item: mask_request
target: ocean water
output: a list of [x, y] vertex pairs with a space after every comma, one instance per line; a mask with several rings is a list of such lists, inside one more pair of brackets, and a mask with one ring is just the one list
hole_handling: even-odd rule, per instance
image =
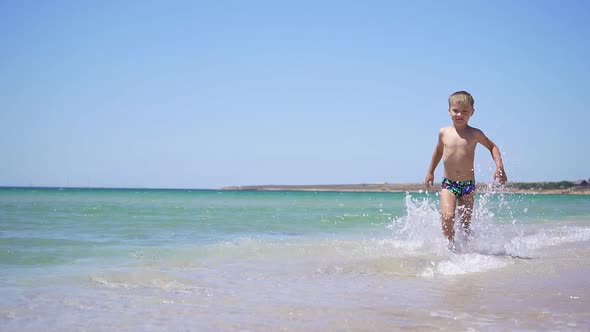
[[458, 232], [456, 253], [448, 250], [441, 231], [437, 194], [213, 191], [198, 190], [64, 189], [0, 188], [0, 331], [274, 331], [493, 330], [533, 331], [544, 330], [575, 331], [590, 330], [590, 196], [491, 194], [478, 195], [475, 205], [472, 240], [466, 241]]

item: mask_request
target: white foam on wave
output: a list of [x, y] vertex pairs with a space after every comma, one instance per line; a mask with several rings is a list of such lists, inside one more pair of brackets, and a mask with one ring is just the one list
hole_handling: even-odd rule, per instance
[[204, 295], [208, 295], [209, 291], [207, 287], [196, 286], [194, 281], [151, 271], [106, 271], [99, 273], [93, 274], [89, 276], [90, 282], [96, 286], [105, 288], [118, 289], [149, 289], [178, 294], [193, 295], [199, 294]]
[[546, 228], [542, 229], [535, 233], [514, 238], [504, 245], [506, 252], [515, 255], [524, 255], [532, 253], [536, 250], [568, 243], [581, 242], [590, 240], [590, 228], [586, 227], [568, 226], [560, 226], [562, 227], [546, 229]]
[[541, 229], [532, 234], [524, 235], [515, 234], [510, 238], [495, 238], [485, 237], [475, 238], [473, 242], [463, 247], [464, 253], [455, 254], [450, 252], [448, 259], [437, 262], [432, 261], [432, 266], [425, 268], [420, 276], [429, 277], [437, 275], [458, 275], [482, 272], [503, 268], [523, 259], [533, 259], [539, 255], [539, 250], [570, 243], [590, 241], [590, 227], [575, 227], [563, 226], [557, 228]]
[[423, 277], [432, 277], [436, 275], [458, 275], [482, 272], [498, 269], [514, 263], [513, 261], [506, 258], [501, 258], [475, 253], [471, 253], [467, 254], [451, 254], [449, 259], [438, 262], [439, 263], [432, 262], [432, 266], [425, 268], [421, 275]]

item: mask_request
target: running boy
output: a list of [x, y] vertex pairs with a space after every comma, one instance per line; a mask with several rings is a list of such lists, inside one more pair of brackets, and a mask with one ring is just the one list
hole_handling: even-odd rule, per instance
[[440, 199], [442, 218], [442, 230], [452, 247], [454, 240], [454, 232], [455, 210], [458, 205], [460, 216], [460, 222], [466, 234], [470, 235], [470, 223], [474, 201], [475, 187], [474, 162], [476, 145], [479, 143], [486, 147], [491, 153], [496, 166], [494, 176], [502, 185], [507, 181], [500, 150], [481, 130], [468, 125], [468, 121], [474, 113], [474, 99], [467, 91], [457, 91], [448, 98], [449, 110], [453, 125], [439, 130], [438, 140], [425, 180], [426, 188], [433, 185], [435, 170], [442, 157], [444, 169]]

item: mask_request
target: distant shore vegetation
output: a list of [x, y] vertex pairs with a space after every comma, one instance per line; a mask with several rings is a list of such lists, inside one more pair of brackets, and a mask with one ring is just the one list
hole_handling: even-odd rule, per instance
[[[243, 186], [236, 186], [221, 188], [224, 190], [251, 190], [274, 191], [278, 190], [293, 191], [341, 191], [345, 192], [349, 191], [356, 192], [422, 192], [425, 188], [423, 183], [379, 183], [377, 184], [347, 184], [325, 185], [265, 185]], [[536, 193], [559, 194], [590, 194], [590, 180], [583, 180], [579, 181], [538, 182], [509, 182], [505, 188], [510, 192], [519, 193]]]
[[571, 189], [577, 187], [590, 187], [587, 181], [580, 181], [579, 183], [568, 181], [560, 181], [558, 182], [513, 182], [506, 185], [512, 188], [522, 190], [564, 190]]

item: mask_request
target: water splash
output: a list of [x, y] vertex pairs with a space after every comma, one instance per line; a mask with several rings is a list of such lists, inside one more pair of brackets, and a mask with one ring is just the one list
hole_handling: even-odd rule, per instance
[[430, 264], [424, 266], [420, 275], [424, 277], [431, 277], [437, 275], [453, 275], [487, 271], [504, 267], [512, 263], [511, 259], [516, 256], [507, 252], [506, 247], [514, 237], [516, 220], [510, 215], [513, 221], [509, 225], [511, 229], [507, 229], [506, 225], [500, 225], [495, 221], [493, 209], [507, 209], [511, 206], [507, 197], [502, 194], [498, 194], [499, 189], [491, 186], [484, 189], [484, 194], [478, 195], [474, 207], [472, 218], [472, 230], [469, 241], [461, 230], [458, 222], [455, 223], [455, 240], [456, 252], [449, 251], [447, 241], [442, 232], [441, 219], [438, 194], [428, 194], [415, 197], [408, 193], [405, 198], [406, 215], [395, 219], [389, 227], [393, 232], [394, 238], [413, 244], [414, 250], [421, 252], [430, 258]]
[[507, 193], [505, 187], [492, 183], [481, 187], [475, 201], [471, 225], [472, 232], [469, 240], [465, 238], [458, 222], [455, 222], [455, 240], [456, 252], [448, 251], [446, 240], [442, 232], [438, 194], [417, 195], [415, 197], [408, 193], [405, 197], [406, 215], [394, 219], [388, 227], [392, 232], [394, 240], [408, 245], [398, 245], [399, 248], [411, 248], [405, 255], [422, 255], [430, 259], [430, 264], [424, 267], [419, 275], [426, 277], [441, 275], [453, 275], [487, 271], [501, 268], [523, 260], [534, 259], [544, 253], [540, 250], [563, 244], [590, 240], [590, 228], [586, 227], [531, 223], [519, 219], [524, 216], [517, 211], [528, 212], [528, 207], [521, 208], [523, 197]]
[[439, 252], [446, 247], [446, 241], [441, 234], [441, 215], [436, 205], [438, 200], [430, 198], [433, 196], [428, 195], [418, 198], [414, 198], [409, 192], [405, 197], [405, 201], [406, 215], [395, 219], [389, 227], [394, 231], [394, 238], [407, 241], [413, 243], [419, 247], [424, 249], [428, 249], [428, 251]]

